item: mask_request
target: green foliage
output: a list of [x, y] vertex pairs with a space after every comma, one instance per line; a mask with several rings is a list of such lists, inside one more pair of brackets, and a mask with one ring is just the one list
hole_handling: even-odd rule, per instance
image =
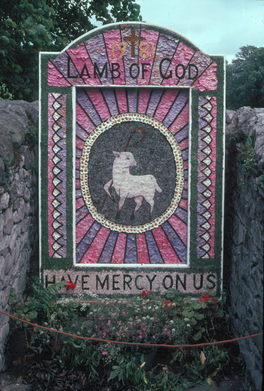
[[137, 356], [125, 355], [121, 356], [117, 365], [113, 365], [111, 371], [108, 381], [114, 381], [124, 385], [128, 383], [133, 377], [135, 385], [140, 385], [147, 381], [144, 375], [144, 371], [140, 367], [140, 362]]
[[0, 85], [0, 100], [5, 100], [3, 99], [11, 100], [13, 99], [13, 95], [12, 94], [8, 89], [5, 83], [1, 82]]
[[[49, 321], [50, 327], [54, 327], [59, 326], [70, 316], [75, 316], [75, 308], [77, 304], [73, 303], [66, 311], [59, 305], [56, 299], [56, 296], [58, 292], [65, 284], [62, 282], [55, 285], [51, 285], [46, 288], [38, 283], [33, 283], [32, 288], [32, 297], [30, 297], [24, 302], [17, 302], [16, 297], [14, 291], [10, 294], [9, 299], [9, 305], [14, 307], [16, 311], [16, 316], [24, 319], [31, 322], [34, 321], [45, 322]], [[24, 327], [27, 327], [26, 323]], [[53, 315], [56, 314], [56, 317]]]
[[236, 109], [243, 106], [260, 107], [264, 107], [264, 47], [244, 46], [240, 48], [240, 52], [236, 55], [236, 59], [233, 60], [231, 64], [227, 65], [227, 109]]
[[[187, 349], [183, 348], [174, 349], [155, 347], [92, 342], [25, 326], [29, 356], [35, 358], [27, 367], [25, 379], [37, 390], [75, 390], [74, 383], [78, 383], [79, 390], [102, 390], [107, 386], [109, 391], [120, 391], [126, 389], [148, 391], [182, 391], [196, 384], [209, 383], [229, 365], [230, 357], [225, 346], [211, 346]], [[172, 290], [167, 293], [173, 300], [147, 291], [141, 296], [118, 300], [94, 299], [89, 301], [87, 297], [61, 295], [64, 282], [45, 288], [38, 284], [33, 284], [33, 295], [23, 303], [18, 303], [13, 291], [10, 296], [9, 304], [17, 316], [43, 325], [50, 328], [54, 328], [78, 335], [119, 341], [172, 344], [189, 344], [223, 339], [231, 333], [227, 327], [228, 319], [223, 309], [224, 304], [207, 295], [197, 299], [180, 295]], [[14, 326], [20, 324], [14, 321]]]
[[35, 125], [31, 125], [33, 126], [30, 126], [26, 134], [25, 135], [25, 143], [32, 149], [37, 145], [38, 141], [38, 127]]
[[201, 382], [205, 381], [210, 384], [212, 382], [212, 378], [216, 376], [220, 370], [224, 367], [229, 364], [229, 359], [227, 351], [221, 347], [217, 346], [206, 346], [200, 349], [193, 349], [187, 352], [185, 350], [183, 353], [182, 362], [184, 371], [187, 377], [191, 381], [196, 382], [200, 381]]
[[15, 99], [21, 99], [34, 100], [37, 95], [38, 51], [51, 46], [53, 41], [52, 31], [54, 27], [53, 20], [53, 10], [47, 5], [45, 0], [21, 0], [14, 2], [3, 0], [1, 3], [0, 20], [0, 60], [1, 64], [0, 83], [5, 83], [8, 89]]
[[260, 175], [257, 179], [257, 183], [258, 187], [262, 190], [264, 190], [264, 174]]
[[74, 369], [70, 369], [65, 370], [64, 363], [60, 359], [56, 358], [53, 360], [46, 360], [34, 362], [31, 366], [27, 372], [26, 376], [27, 382], [34, 385], [34, 390], [37, 391], [51, 391], [49, 390], [57, 391], [61, 390], [66, 391], [72, 391], [87, 390], [87, 380], [84, 374], [80, 370]]
[[241, 145], [239, 149], [238, 150], [238, 159], [244, 173], [248, 176], [257, 174], [257, 167], [258, 169], [256, 155], [254, 144], [255, 145], [254, 139], [251, 137], [247, 137]]
[[119, 21], [133, 20], [134, 21], [141, 20], [140, 13], [140, 7], [132, 0], [66, 0], [62, 2], [58, 0], [18, 0], [14, 2], [7, 0], [2, 0], [0, 14], [0, 61], [1, 65], [0, 78], [0, 97], [6, 99], [23, 99], [32, 101], [38, 98], [38, 51], [59, 51], [74, 39], [98, 25]]
[[0, 167], [0, 186], [2, 186], [6, 185], [9, 181], [11, 173], [11, 169], [12, 165], [11, 163], [11, 159], [10, 159], [6, 157], [6, 158], [1, 159], [1, 163], [2, 167]]
[[60, 0], [46, 0], [47, 5], [54, 11], [54, 35], [57, 39], [60, 35], [64, 45], [95, 27], [99, 24], [105, 24], [124, 21], [137, 21], [141, 20], [140, 13], [140, 5], [135, 4], [135, 0], [64, 0], [62, 7]]

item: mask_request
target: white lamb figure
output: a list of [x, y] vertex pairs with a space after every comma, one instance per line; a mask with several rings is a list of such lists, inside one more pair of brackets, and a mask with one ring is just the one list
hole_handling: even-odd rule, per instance
[[136, 205], [134, 213], [140, 208], [144, 198], [150, 206], [150, 211], [152, 215], [154, 204], [154, 197], [155, 191], [162, 192], [161, 188], [158, 185], [156, 179], [153, 175], [130, 175], [130, 167], [136, 166], [137, 164], [132, 153], [130, 152], [119, 152], [113, 151], [115, 158], [113, 165], [112, 175], [112, 179], [105, 184], [104, 188], [107, 194], [111, 197], [109, 190], [112, 185], [120, 198], [119, 199], [118, 211], [120, 212], [125, 202], [126, 198], [134, 198]]

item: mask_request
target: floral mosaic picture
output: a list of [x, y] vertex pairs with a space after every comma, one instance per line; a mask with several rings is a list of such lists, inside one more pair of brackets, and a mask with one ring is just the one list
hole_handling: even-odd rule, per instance
[[76, 292], [91, 291], [100, 294], [134, 294], [140, 289], [151, 288], [163, 291], [173, 287], [187, 293], [200, 293], [212, 289], [220, 294], [222, 273], [223, 171], [224, 60], [219, 56], [208, 56], [182, 37], [165, 29], [139, 23], [120, 23], [100, 28], [86, 34], [59, 53], [41, 53], [41, 75], [40, 178], [41, 266], [44, 283], [48, 284], [71, 279], [77, 286]]
[[[77, 263], [117, 263], [124, 264], [139, 263], [146, 264], [187, 263], [188, 180], [188, 126], [189, 118], [187, 90], [144, 90], [144, 94], [132, 89], [128, 91], [115, 89], [95, 90], [80, 89], [77, 93], [76, 124], [76, 252]], [[111, 97], [112, 109], [115, 104], [115, 110], [113, 118], [105, 97]], [[92, 113], [90, 106], [92, 101], [97, 102]], [[129, 113], [129, 108], [135, 109]]]

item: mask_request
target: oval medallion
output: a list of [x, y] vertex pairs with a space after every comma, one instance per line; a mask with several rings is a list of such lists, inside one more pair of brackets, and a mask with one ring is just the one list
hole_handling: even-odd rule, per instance
[[168, 219], [175, 211], [181, 198], [184, 178], [183, 173], [183, 161], [180, 149], [173, 136], [162, 123], [146, 115], [140, 114], [120, 114], [100, 124], [86, 141], [82, 153], [80, 171], [81, 186], [83, 197], [92, 216], [102, 225], [113, 230], [130, 233], [140, 233], [157, 227]]

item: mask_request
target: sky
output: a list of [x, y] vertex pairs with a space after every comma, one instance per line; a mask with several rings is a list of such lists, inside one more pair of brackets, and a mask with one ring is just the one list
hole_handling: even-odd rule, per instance
[[144, 22], [157, 25], [168, 28], [180, 34], [197, 46], [201, 50], [210, 55], [224, 55], [229, 62], [234, 58], [240, 47], [250, 45], [259, 47], [264, 46], [264, 0], [135, 0], [141, 7], [141, 14]]

